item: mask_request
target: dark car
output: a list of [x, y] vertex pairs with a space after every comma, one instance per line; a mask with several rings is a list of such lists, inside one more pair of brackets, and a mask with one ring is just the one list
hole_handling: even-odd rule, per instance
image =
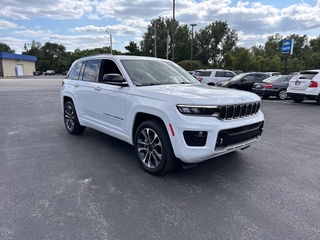
[[254, 83], [260, 83], [265, 79], [269, 77], [270, 76], [266, 74], [261, 72], [252, 72], [250, 73], [241, 73], [235, 76], [229, 80], [218, 83], [217, 86], [222, 87], [235, 88], [235, 89], [251, 91]]
[[260, 83], [255, 83], [253, 86], [252, 91], [257, 94], [262, 96], [263, 98], [267, 98], [270, 96], [276, 96], [277, 99], [281, 99], [282, 100], [286, 99], [288, 97], [286, 92], [290, 79], [294, 76], [292, 75], [279, 75], [281, 76], [276, 76], [270, 77], [264, 80]]
[[55, 75], [55, 71], [53, 70], [47, 70], [45, 73], [45, 75], [51, 75], [49, 76], [53, 75], [54, 76]]
[[64, 71], [63, 70], [62, 75], [67, 75], [68, 71]]
[[35, 76], [39, 76], [42, 75], [41, 71], [33, 71], [33, 75]]

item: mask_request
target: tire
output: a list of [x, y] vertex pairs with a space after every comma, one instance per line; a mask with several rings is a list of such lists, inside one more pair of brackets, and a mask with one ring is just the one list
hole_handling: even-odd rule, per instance
[[320, 93], [316, 101], [317, 104], [320, 105]]
[[288, 99], [287, 98], [288, 96], [286, 92], [286, 89], [281, 89], [277, 94], [276, 98], [282, 100]]
[[134, 147], [137, 158], [142, 168], [148, 173], [154, 175], [158, 175], [163, 174], [172, 170], [176, 167], [177, 163], [177, 159], [175, 158], [170, 140], [166, 129], [161, 121], [157, 120], [148, 120], [140, 124], [136, 131], [134, 139]]
[[292, 97], [292, 100], [297, 103], [301, 103], [304, 99], [300, 98]]
[[65, 126], [68, 132], [73, 135], [80, 134], [84, 131], [86, 127], [81, 125], [80, 125], [74, 105], [72, 101], [67, 101], [64, 106], [64, 120]]

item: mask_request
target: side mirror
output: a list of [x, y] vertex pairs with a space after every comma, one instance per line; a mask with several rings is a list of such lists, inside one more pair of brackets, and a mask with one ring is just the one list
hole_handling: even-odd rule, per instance
[[103, 77], [103, 82], [108, 83], [121, 83], [125, 82], [124, 78], [119, 74], [114, 73], [112, 74], [104, 74]]
[[243, 82], [247, 80], [247, 78], [243, 78], [242, 80], [241, 78], [241, 82]]

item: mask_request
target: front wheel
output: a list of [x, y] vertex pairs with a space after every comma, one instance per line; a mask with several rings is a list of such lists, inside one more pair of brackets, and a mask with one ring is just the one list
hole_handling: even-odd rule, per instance
[[277, 99], [284, 100], [287, 98], [287, 93], [285, 89], [281, 89], [277, 94], [276, 98], [277, 96]]
[[74, 105], [72, 101], [67, 101], [64, 106], [64, 120], [65, 126], [67, 130], [70, 134], [78, 134], [82, 133], [85, 129], [87, 127], [80, 125], [77, 115]]
[[166, 129], [161, 121], [157, 120], [149, 120], [140, 124], [136, 131], [134, 139], [134, 146], [136, 155], [140, 164], [144, 170], [150, 174], [155, 175], [163, 174], [172, 170], [176, 167], [177, 161], [174, 155], [171, 143]]

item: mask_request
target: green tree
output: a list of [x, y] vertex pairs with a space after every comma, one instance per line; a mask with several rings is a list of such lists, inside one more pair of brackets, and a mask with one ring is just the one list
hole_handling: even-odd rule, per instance
[[278, 33], [274, 35], [272, 35], [267, 37], [267, 41], [264, 48], [266, 56], [270, 57], [268, 58], [272, 58], [275, 56], [281, 56], [282, 43], [283, 37], [283, 36]]
[[236, 59], [234, 65], [235, 69], [239, 70], [243, 70], [244, 72], [248, 72], [249, 66], [250, 61], [251, 63], [251, 59], [250, 54], [248, 49], [246, 49], [242, 51]]
[[12, 50], [7, 44], [0, 42], [0, 52], [13, 53], [15, 53], [15, 50]]
[[158, 19], [153, 19], [147, 29], [143, 37], [143, 40], [140, 42], [142, 54], [146, 56], [151, 56], [161, 58], [167, 58], [168, 35], [171, 31], [170, 27], [172, 24], [172, 20], [168, 18], [165, 19], [161, 17], [156, 18]]
[[136, 43], [132, 41], [130, 41], [128, 46], [125, 46], [125, 48], [128, 52], [129, 55], [141, 55], [141, 52]]
[[226, 53], [231, 51], [234, 46], [235, 48], [237, 41], [238, 43], [238, 38], [237, 34], [235, 30], [231, 30], [226, 22], [216, 21], [199, 30], [195, 37], [199, 51], [197, 55], [197, 59], [201, 60], [202, 64], [206, 64], [211, 63], [214, 68], [220, 67], [223, 59], [223, 57]]

